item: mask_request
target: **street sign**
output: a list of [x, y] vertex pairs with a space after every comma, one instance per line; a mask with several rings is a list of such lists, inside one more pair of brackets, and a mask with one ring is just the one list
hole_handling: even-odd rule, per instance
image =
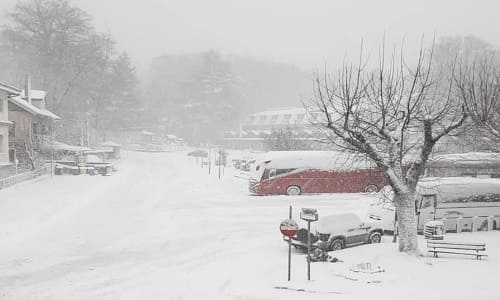
[[297, 233], [298, 229], [298, 224], [292, 219], [286, 219], [280, 223], [280, 230], [283, 235], [288, 237], [292, 237], [293, 236]]
[[300, 217], [301, 219], [309, 222], [313, 222], [318, 220], [318, 213], [316, 209], [308, 208], [302, 208], [301, 210]]
[[309, 281], [310, 279], [310, 266], [311, 258], [310, 254], [311, 250], [311, 233], [310, 226], [311, 222], [314, 222], [318, 220], [318, 214], [317, 209], [309, 208], [303, 208], [301, 209], [300, 218], [303, 220], [307, 221], [307, 230], [308, 234], [307, 239], [307, 276]]

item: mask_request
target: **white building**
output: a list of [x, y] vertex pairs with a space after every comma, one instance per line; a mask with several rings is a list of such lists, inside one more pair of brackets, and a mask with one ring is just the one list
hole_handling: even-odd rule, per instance
[[316, 116], [310, 114], [303, 108], [283, 108], [281, 109], [272, 109], [256, 113], [249, 115], [242, 121], [239, 129], [224, 132], [224, 144], [229, 147], [236, 148], [249, 148], [258, 149], [262, 148], [262, 142], [275, 130], [290, 128], [298, 140], [310, 141], [313, 149], [315, 148], [313, 144], [321, 146], [315, 142], [321, 137], [317, 128], [313, 125]]
[[9, 131], [13, 124], [9, 119], [9, 115], [8, 106], [9, 98], [13, 96], [18, 96], [21, 94], [21, 90], [3, 83], [0, 83], [0, 177], [4, 177], [8, 175], [15, 163], [15, 158], [11, 155], [9, 158]]

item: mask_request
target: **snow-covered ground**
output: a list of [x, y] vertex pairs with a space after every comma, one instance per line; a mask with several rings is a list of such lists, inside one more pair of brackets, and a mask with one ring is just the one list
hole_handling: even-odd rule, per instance
[[[355, 194], [261, 197], [248, 195], [246, 181], [234, 176], [234, 170], [227, 168], [222, 180], [217, 179], [218, 171], [215, 167], [209, 177], [207, 167], [203, 169], [184, 153], [149, 153], [125, 152], [119, 172], [112, 176], [60, 176], [0, 191], [0, 299], [331, 299], [500, 299], [497, 284], [500, 267], [500, 231], [448, 235], [447, 238], [486, 242], [489, 257], [482, 261], [460, 256], [439, 258], [413, 257], [398, 253], [390, 237], [384, 237], [383, 243], [350, 248], [331, 253], [343, 261], [336, 263], [312, 263], [312, 282], [306, 281], [306, 263], [303, 253], [293, 251], [292, 282], [286, 282], [287, 248], [279, 233], [279, 222], [288, 217], [288, 206], [292, 205], [297, 216], [300, 207], [317, 207], [320, 213], [353, 211], [363, 216], [372, 196]], [[364, 274], [349, 271], [353, 265], [367, 262], [386, 270], [380, 273]], [[425, 250], [423, 238], [420, 246]]]

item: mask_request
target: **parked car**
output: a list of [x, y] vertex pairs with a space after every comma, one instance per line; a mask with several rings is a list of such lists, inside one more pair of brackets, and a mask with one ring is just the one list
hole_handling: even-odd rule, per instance
[[[379, 224], [370, 222], [364, 222], [356, 215], [352, 213], [340, 214], [321, 216], [317, 223], [312, 223], [315, 229], [311, 229], [311, 242], [312, 248], [320, 248], [329, 251], [339, 250], [348, 247], [371, 243], [380, 243], [384, 230]], [[306, 228], [300, 228], [297, 233], [292, 239], [292, 245], [297, 248], [302, 249], [307, 249], [307, 238], [308, 232]], [[288, 242], [287, 238], [283, 239]]]
[[243, 161], [240, 167], [241, 170], [247, 172], [249, 172], [254, 164], [255, 164], [255, 159], [249, 159], [251, 160], [247, 160]]
[[187, 154], [188, 156], [197, 157], [207, 158], [208, 156], [208, 152], [204, 150], [195, 150], [193, 151], [192, 151]]

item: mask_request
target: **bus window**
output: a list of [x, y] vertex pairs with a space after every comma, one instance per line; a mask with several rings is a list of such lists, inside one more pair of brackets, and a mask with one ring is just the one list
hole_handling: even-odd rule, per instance
[[432, 207], [435, 205], [437, 205], [436, 200], [436, 195], [434, 194], [429, 194], [427, 195], [422, 195], [422, 197], [420, 205], [420, 209], [424, 209], [427, 208]]
[[274, 178], [276, 175], [276, 169], [264, 169], [263, 176], [262, 175], [262, 180], [266, 180]]
[[277, 176], [280, 175], [289, 173], [297, 169], [276, 169], [276, 174]]
[[269, 171], [271, 170], [267, 169], [264, 169], [263, 175], [262, 176], [262, 180], [266, 180], [269, 179]]

